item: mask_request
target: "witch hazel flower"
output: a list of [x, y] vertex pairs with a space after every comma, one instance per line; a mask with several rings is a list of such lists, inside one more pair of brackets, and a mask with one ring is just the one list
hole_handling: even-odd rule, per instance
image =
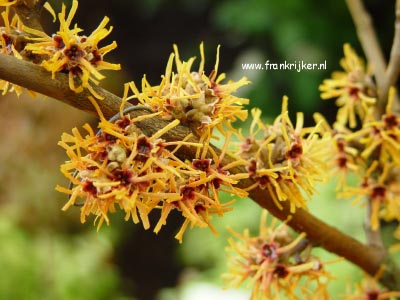
[[372, 230], [377, 230], [380, 226], [380, 219], [383, 219], [389, 222], [395, 220], [399, 221], [400, 217], [399, 213], [400, 209], [400, 191], [398, 182], [399, 178], [399, 168], [391, 164], [387, 164], [382, 167], [379, 165], [378, 161], [373, 161], [362, 177], [361, 184], [355, 187], [349, 186], [344, 189], [340, 196], [344, 198], [353, 198], [352, 204], [361, 204], [365, 205], [365, 201], [371, 201], [371, 206], [370, 221]]
[[252, 286], [251, 300], [280, 299], [280, 295], [284, 295], [289, 299], [310, 299], [314, 294], [318, 294], [319, 299], [328, 299], [327, 284], [333, 278], [325, 268], [326, 263], [322, 263], [319, 259], [311, 254], [311, 247], [305, 239], [305, 233], [295, 236], [285, 223], [278, 224], [278, 220], [274, 218], [267, 225], [267, 213], [264, 209], [261, 218], [259, 234], [252, 237], [247, 229], [242, 234], [231, 230], [233, 237], [229, 239], [229, 246], [225, 249], [229, 252], [228, 271], [223, 277], [228, 287], [238, 287], [246, 282]]
[[[96, 102], [92, 98], [92, 102], [96, 107], [101, 117], [99, 127], [102, 131], [96, 135], [89, 125], [83, 126], [88, 134], [83, 137], [77, 129], [73, 129], [72, 134], [63, 133], [59, 145], [65, 149], [70, 159], [61, 167], [61, 171], [72, 181], [72, 187], [68, 188], [57, 186], [58, 190], [70, 195], [69, 202], [63, 207], [63, 211], [77, 203], [77, 198], [84, 198], [81, 210], [81, 221], [85, 222], [88, 215], [95, 214], [99, 229], [103, 222], [109, 223], [108, 212], [115, 212], [118, 207], [126, 213], [125, 219], [131, 218], [135, 223], [142, 222], [145, 228], [149, 228], [148, 214], [158, 203], [159, 197], [158, 193], [162, 193], [169, 176], [173, 176], [172, 167], [168, 164], [169, 152], [164, 148], [171, 145], [158, 138], [164, 133], [175, 126], [180, 122], [175, 122], [150, 137], [145, 136], [135, 125], [141, 118], [132, 119], [127, 115], [122, 115], [120, 119], [113, 123], [106, 120], [102, 116]], [[146, 118], [151, 118], [155, 114], [149, 114]], [[168, 197], [168, 193], [163, 196]]]
[[239, 158], [230, 164], [224, 165], [223, 160], [230, 142], [230, 135], [228, 135], [223, 146], [221, 153], [218, 155], [207, 141], [203, 147], [198, 149], [196, 156], [188, 166], [182, 172], [182, 177], [177, 179], [171, 183], [171, 191], [179, 191], [179, 195], [178, 199], [169, 201], [163, 201], [162, 206], [161, 218], [153, 231], [158, 232], [172, 209], [177, 208], [182, 211], [185, 220], [181, 228], [176, 237], [180, 241], [182, 241], [182, 236], [188, 226], [191, 228], [195, 226], [204, 227], [209, 227], [216, 235], [217, 233], [210, 221], [213, 215], [222, 216], [224, 213], [233, 210], [230, 206], [234, 201], [234, 199], [221, 204], [219, 193], [224, 192], [242, 198], [247, 197], [247, 192], [234, 186], [242, 179], [248, 178], [248, 173], [241, 173], [231, 174], [229, 170], [239, 166], [243, 166], [247, 163]]
[[304, 117], [302, 113], [297, 113], [297, 120], [294, 127], [289, 117], [287, 108], [288, 98], [284, 96], [282, 106], [282, 112], [271, 125], [265, 124], [261, 121], [261, 111], [256, 109], [252, 110], [253, 121], [248, 135], [244, 136], [240, 134], [241, 143], [238, 155], [248, 161], [247, 169], [250, 176], [256, 183], [248, 188], [250, 190], [257, 187], [267, 190], [278, 208], [282, 208], [281, 201], [289, 201], [291, 213], [298, 207], [307, 208], [306, 199], [302, 192], [309, 196], [313, 195], [316, 182], [324, 181], [326, 175], [324, 171], [331, 154], [326, 149], [330, 142], [331, 136], [327, 134], [321, 134], [318, 123], [315, 127], [303, 128]]
[[[221, 203], [218, 194], [221, 190], [244, 198], [248, 193], [233, 186], [242, 178], [247, 177], [247, 174], [230, 174], [229, 169], [246, 163], [240, 160], [228, 165], [221, 164], [229, 142], [228, 138], [222, 152], [218, 154], [213, 150], [209, 142], [201, 143], [190, 142], [190, 135], [181, 141], [166, 142], [161, 136], [180, 124], [180, 120], [174, 120], [151, 136], [147, 136], [135, 125], [141, 121], [151, 119], [162, 114], [158, 112], [132, 118], [121, 109], [119, 117], [110, 122], [103, 117], [98, 105], [92, 97], [91, 101], [98, 111], [101, 120], [99, 127], [101, 131], [96, 135], [89, 125], [84, 126], [87, 133], [84, 137], [77, 129], [73, 129], [72, 134], [64, 133], [59, 144], [65, 149], [70, 159], [61, 168], [62, 173], [73, 183], [68, 188], [57, 186], [58, 191], [71, 195], [63, 211], [74, 205], [81, 206], [81, 221], [85, 222], [88, 215], [95, 215], [99, 229], [104, 222], [109, 223], [109, 214], [121, 210], [125, 212], [125, 220], [131, 219], [136, 223], [141, 222], [146, 230], [151, 227], [148, 216], [152, 211], [160, 211], [160, 218], [154, 228], [156, 234], [166, 222], [172, 209], [181, 212], [184, 222], [176, 237], [181, 243], [185, 230], [189, 227], [208, 227], [215, 232], [210, 220], [212, 215], [221, 216], [232, 209], [228, 206], [233, 202]], [[179, 159], [174, 153], [181, 147], [193, 147], [198, 149], [196, 157], [191, 161]], [[125, 105], [128, 98], [124, 98], [121, 107]]]
[[348, 300], [387, 300], [394, 299], [400, 296], [400, 291], [390, 291], [385, 288], [381, 287], [378, 282], [378, 276], [371, 277], [366, 275], [362, 280], [354, 285], [353, 291], [348, 291], [344, 296], [343, 294], [341, 298]]
[[[13, 5], [16, 1], [11, 2], [6, 2], [8, 3], [4, 11], [1, 12], [2, 21], [3, 21], [5, 27], [0, 28], [0, 53], [1, 53], [13, 56], [19, 59], [23, 59], [22, 55], [17, 51], [16, 47], [19, 42], [18, 39], [18, 35], [21, 31], [22, 25], [19, 18], [15, 14], [10, 20], [10, 9], [9, 5]], [[15, 92], [19, 96], [21, 95], [23, 90], [22, 87], [4, 80], [0, 80], [0, 90], [2, 91], [2, 95], [4, 95], [8, 92]], [[28, 90], [29, 94], [34, 97], [35, 93]], [[5, 4], [0, 3], [0, 6]]]
[[345, 44], [343, 47], [344, 51], [344, 57], [340, 62], [340, 64], [345, 71], [338, 71], [333, 73], [331, 79], [325, 79], [318, 89], [321, 91], [321, 98], [324, 99], [336, 98], [336, 104], [339, 108], [337, 115], [337, 121], [343, 125], [349, 124], [349, 128], [355, 128], [357, 125], [357, 116], [362, 120], [364, 119], [370, 109], [376, 102], [376, 96], [374, 92], [375, 88], [371, 76], [364, 63], [349, 44]]
[[382, 164], [393, 161], [398, 166], [400, 166], [400, 118], [392, 112], [392, 108], [395, 95], [395, 88], [389, 89], [388, 103], [386, 108], [386, 112], [378, 121], [371, 112], [363, 125], [363, 128], [353, 134], [354, 138], [359, 138], [360, 143], [362, 144], [364, 148], [361, 155], [365, 160], [370, 159], [378, 159]]
[[361, 157], [357, 141], [353, 139], [353, 132], [345, 126], [339, 123], [334, 123], [332, 128], [327, 121], [320, 113], [315, 113], [314, 118], [316, 122], [321, 124], [321, 131], [324, 134], [330, 135], [331, 145], [325, 150], [331, 153], [331, 158], [328, 162], [328, 169], [332, 171], [328, 172], [334, 177], [338, 177], [337, 191], [343, 190], [347, 185], [347, 179], [349, 174], [358, 174], [360, 169], [365, 165], [365, 161]]
[[104, 61], [104, 56], [109, 52], [118, 46], [115, 41], [108, 45], [100, 48], [98, 44], [112, 32], [112, 26], [108, 29], [105, 28], [109, 21], [109, 17], [105, 17], [96, 29], [88, 36], [81, 34], [82, 30], [76, 24], [72, 26], [72, 20], [78, 8], [78, 0], [73, 0], [70, 12], [67, 15], [66, 6], [62, 3], [62, 9], [58, 16], [60, 24], [59, 30], [51, 36], [41, 31], [24, 26], [23, 30], [28, 33], [34, 36], [29, 44], [25, 48], [26, 51], [30, 51], [35, 55], [40, 56], [41, 64], [47, 71], [51, 72], [53, 79], [58, 72], [67, 73], [69, 77], [69, 85], [70, 89], [78, 93], [87, 88], [95, 98], [101, 99], [101, 96], [96, 93], [91, 84], [98, 85], [100, 80], [106, 77], [99, 71], [104, 70], [120, 70], [120, 65], [111, 63]]
[[225, 74], [218, 75], [219, 55], [219, 48], [218, 48], [215, 66], [210, 74], [206, 76], [204, 68], [205, 63], [204, 48], [203, 43], [200, 46], [200, 54], [201, 58], [198, 70], [192, 72], [192, 66], [195, 60], [194, 56], [187, 61], [182, 61], [179, 56], [178, 47], [174, 44], [174, 53], [170, 54], [165, 73], [162, 77], [161, 83], [157, 86], [153, 86], [143, 77], [141, 91], [132, 82], [130, 86], [135, 95], [131, 98], [137, 98], [139, 102], [143, 105], [149, 106], [152, 110], [162, 112], [161, 116], [165, 119], [170, 120], [177, 119], [189, 127], [200, 136], [201, 136], [216, 127], [222, 132], [233, 129], [230, 124], [238, 119], [243, 120], [247, 119], [247, 110], [243, 110], [243, 105], [248, 104], [248, 99], [240, 98], [233, 95], [236, 90], [245, 85], [249, 84], [249, 81], [244, 77], [237, 81], [229, 81], [224, 84]]

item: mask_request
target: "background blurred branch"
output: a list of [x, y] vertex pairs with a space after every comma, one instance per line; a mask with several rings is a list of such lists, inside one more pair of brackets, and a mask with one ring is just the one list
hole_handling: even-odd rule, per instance
[[[289, 202], [282, 202], [283, 210], [278, 209], [266, 191], [256, 188], [250, 192], [250, 197], [261, 206], [267, 209], [276, 217], [282, 220], [286, 220], [291, 217], [288, 225], [298, 232], [305, 232], [309, 241], [313, 244], [323, 247], [327, 250], [345, 258], [372, 275], [378, 271], [382, 263], [390, 265], [391, 272], [386, 272], [380, 281], [390, 289], [400, 289], [400, 276], [396, 266], [387, 254], [374, 247], [370, 247], [361, 243], [350, 236], [325, 223], [303, 209], [297, 209], [295, 214], [290, 214]], [[0, 78], [42, 94], [59, 100], [78, 109], [97, 115], [96, 111], [87, 98], [90, 94], [86, 91], [77, 94], [69, 89], [68, 78], [67, 74], [57, 73], [55, 79], [51, 79], [51, 73], [46, 71], [41, 67], [32, 63], [4, 54], [0, 54]], [[105, 98], [98, 101], [104, 115], [107, 119], [119, 111], [121, 98], [95, 85], [94, 90]], [[138, 123], [138, 127], [147, 135], [150, 136], [168, 123], [158, 117]], [[190, 129], [184, 126], [177, 126], [162, 137], [169, 141], [181, 140], [190, 133]], [[195, 148], [181, 147], [177, 155], [184, 159], [194, 158]], [[238, 186], [245, 188], [255, 183], [252, 179], [239, 181]], [[240, 173], [247, 172], [243, 166], [229, 170], [233, 173]], [[226, 155], [222, 163], [224, 166], [235, 159]], [[131, 113], [136, 116], [146, 113], [146, 111], [135, 111]], [[192, 141], [198, 141], [193, 136]]]
[[[379, 105], [380, 105], [380, 110], [384, 112], [387, 102], [388, 92], [391, 86], [395, 86], [399, 75], [400, 69], [400, 0], [396, 0], [395, 17], [396, 15], [395, 22], [395, 30], [392, 47], [391, 49], [390, 58], [384, 79], [384, 83], [383, 83]], [[399, 104], [397, 101], [397, 105]]]
[[379, 43], [376, 33], [372, 24], [372, 20], [370, 16], [366, 10], [361, 0], [346, 0], [346, 2], [356, 27], [357, 34], [366, 55], [368, 62], [372, 64], [374, 74], [377, 78], [378, 82], [378, 87], [382, 85], [382, 80], [385, 76], [386, 62]]
[[[395, 85], [399, 75], [400, 67], [400, 1], [396, 0], [396, 8], [395, 12], [396, 16], [395, 23], [395, 30], [389, 63], [386, 69], [386, 61], [383, 54], [375, 31], [373, 26], [371, 17], [364, 7], [362, 0], [346, 0], [347, 5], [353, 19], [356, 29], [358, 37], [361, 43], [368, 62], [372, 66], [377, 84], [378, 94], [377, 111], [377, 115], [381, 115], [384, 114], [388, 99], [388, 92], [390, 87]], [[399, 112], [400, 106], [398, 94], [396, 92], [396, 101], [394, 103], [393, 111]]]

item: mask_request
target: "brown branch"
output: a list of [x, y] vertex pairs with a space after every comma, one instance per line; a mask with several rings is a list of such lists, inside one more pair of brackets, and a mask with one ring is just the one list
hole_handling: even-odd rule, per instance
[[[395, 17], [396, 15], [395, 22], [395, 31], [391, 50], [390, 59], [386, 71], [383, 84], [382, 89], [380, 93], [380, 101], [377, 103], [381, 106], [379, 107], [382, 112], [384, 111], [388, 100], [388, 93], [391, 86], [395, 86], [397, 80], [399, 75], [400, 69], [400, 0], [396, 0]], [[394, 110], [398, 111], [398, 107], [395, 107]], [[398, 100], [395, 105], [399, 106]]]
[[[345, 258], [372, 275], [378, 271], [382, 263], [390, 263], [391, 272], [386, 272], [381, 282], [390, 289], [400, 289], [400, 276], [396, 266], [390, 262], [390, 257], [375, 248], [363, 244], [317, 218], [304, 209], [297, 209], [295, 214], [291, 214], [288, 202], [282, 202], [283, 210], [278, 209], [266, 191], [256, 188], [250, 192], [250, 197], [261, 206], [267, 209], [276, 217], [282, 220], [286, 220], [290, 214], [291, 218], [288, 224], [298, 232], [305, 232], [309, 241], [314, 245], [318, 245], [329, 251]], [[53, 80], [50, 74], [39, 66], [4, 54], [0, 54], [0, 78], [61, 101], [76, 108], [96, 115], [95, 109], [87, 99], [90, 94], [86, 91], [77, 94], [69, 89], [67, 74], [58, 73]], [[98, 102], [104, 115], [108, 118], [119, 111], [121, 98], [97, 86], [93, 89], [105, 98]], [[153, 118], [139, 123], [138, 127], [147, 135], [151, 135], [166, 125], [166, 121], [159, 118]], [[178, 126], [164, 135], [164, 139], [171, 141], [181, 140], [190, 133], [190, 129], [184, 126]], [[176, 153], [182, 158], [193, 158], [197, 149], [181, 147], [180, 152]], [[250, 179], [239, 181], [238, 186], [245, 188], [255, 183]], [[247, 171], [242, 167], [229, 170], [233, 173], [242, 173]], [[234, 160], [227, 155], [221, 163], [226, 165]], [[140, 115], [148, 112], [142, 111], [134, 111], [133, 114]]]
[[361, 0], [346, 0], [347, 5], [355, 25], [358, 37], [360, 41], [368, 61], [371, 65], [376, 79], [378, 88], [378, 92], [383, 91], [385, 82], [386, 62], [379, 43], [376, 33], [372, 24], [371, 18], [369, 14], [366, 10]]

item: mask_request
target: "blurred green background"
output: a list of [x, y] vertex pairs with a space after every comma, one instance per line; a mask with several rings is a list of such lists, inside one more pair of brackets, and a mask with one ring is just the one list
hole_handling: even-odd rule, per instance
[[[67, 181], [59, 173], [59, 166], [67, 157], [57, 145], [61, 133], [88, 122], [95, 124], [95, 118], [50, 99], [21, 97], [17, 98], [7, 95], [0, 100], [0, 139], [0, 299], [149, 300], [248, 299], [248, 291], [222, 291], [219, 275], [226, 270], [224, 248], [228, 234], [225, 229], [228, 224], [238, 232], [247, 227], [256, 232], [260, 210], [251, 200], [239, 199], [233, 212], [215, 221], [220, 233], [217, 238], [207, 230], [188, 230], [181, 246], [173, 237], [183, 221], [177, 216], [170, 218], [167, 225], [157, 236], [138, 225], [122, 221], [122, 214], [112, 215], [110, 227], [104, 226], [98, 234], [91, 220], [82, 225], [79, 221], [79, 210], [72, 208], [66, 213], [60, 211], [67, 198], [53, 190], [56, 184], [68, 185]], [[199, 57], [198, 48], [200, 42], [204, 40], [207, 63], [205, 72], [210, 72], [215, 62], [216, 46], [221, 44], [220, 69], [234, 80], [247, 76], [254, 84], [239, 91], [240, 95], [251, 99], [250, 107], [256, 106], [263, 109], [264, 117], [271, 118], [279, 114], [282, 96], [289, 95], [291, 112], [304, 111], [307, 122], [311, 123], [313, 111], [323, 112], [331, 121], [336, 116], [333, 101], [319, 101], [318, 84], [339, 66], [343, 43], [349, 42], [362, 54], [349, 14], [343, 1], [251, 0], [227, 0], [169, 1], [165, 0], [133, 1], [120, 0], [108, 1], [81, 0], [75, 21], [89, 34], [98, 24], [104, 15], [109, 16], [114, 29], [108, 40], [116, 40], [119, 47], [108, 55], [108, 61], [121, 63], [124, 71], [111, 73], [103, 85], [121, 96], [123, 83], [132, 80], [139, 84], [144, 73], [152, 84], [158, 84], [174, 42], [178, 44], [182, 58]], [[351, 207], [348, 202], [335, 200], [334, 184], [320, 187], [320, 192], [311, 203], [311, 210], [328, 222], [362, 239], [362, 209]], [[389, 53], [393, 29], [394, 1], [367, 1], [367, 7], [373, 14], [385, 53]], [[246, 71], [241, 68], [242, 63], [263, 63], [267, 60], [278, 63], [302, 60], [311, 63], [327, 62], [327, 70], [293, 71]], [[346, 281], [361, 273], [343, 262], [329, 268], [336, 271], [340, 281], [332, 286], [333, 299], [343, 292]], [[50, 34], [54, 28], [49, 16], [42, 16]], [[61, 1], [51, 1], [58, 12]], [[320, 251], [326, 259], [333, 257]]]

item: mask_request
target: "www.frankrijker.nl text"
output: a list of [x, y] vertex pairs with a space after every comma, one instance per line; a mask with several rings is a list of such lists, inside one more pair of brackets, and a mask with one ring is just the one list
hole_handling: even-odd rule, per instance
[[262, 71], [262, 70], [266, 71], [285, 70], [294, 70], [298, 72], [305, 70], [326, 70], [327, 64], [326, 60], [322, 63], [309, 63], [302, 61], [296, 61], [291, 63], [286, 61], [279, 63], [273, 63], [268, 60], [264, 63], [242, 63], [242, 70], [258, 70]]

